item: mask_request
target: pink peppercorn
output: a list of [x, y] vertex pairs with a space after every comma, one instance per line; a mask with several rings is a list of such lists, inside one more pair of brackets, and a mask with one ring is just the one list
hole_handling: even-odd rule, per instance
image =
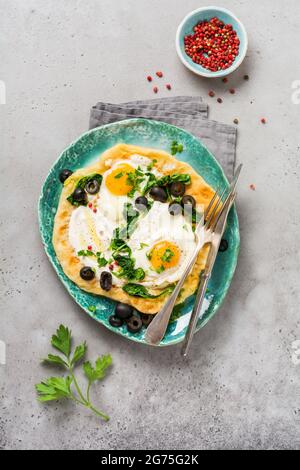
[[231, 66], [239, 52], [239, 46], [240, 42], [236, 32], [231, 25], [227, 25], [216, 17], [214, 17], [208, 21], [206, 20], [195, 25], [193, 29], [193, 34], [187, 35], [184, 38], [184, 45], [186, 54], [196, 63], [207, 69], [215, 72], [220, 70], [224, 70]]
[[149, 76], [147, 76], [147, 80], [150, 82], [152, 82], [152, 78], [149, 74]]
[[166, 87], [168, 90], [171, 90], [171, 85], [169, 84], [167, 84]]
[[158, 93], [158, 87], [155, 86], [153, 89], [154, 94], [155, 93]]

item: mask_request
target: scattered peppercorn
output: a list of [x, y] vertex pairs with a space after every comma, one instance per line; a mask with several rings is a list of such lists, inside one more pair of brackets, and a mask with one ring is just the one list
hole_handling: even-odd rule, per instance
[[217, 98], [217, 102], [220, 103], [224, 102], [223, 101], [221, 98]]
[[167, 84], [166, 87], [168, 90], [171, 90], [171, 85], [169, 84]]
[[235, 94], [235, 90], [236, 89], [232, 88], [230, 90], [229, 88], [229, 93], [234, 94]]
[[238, 124], [239, 122], [240, 121], [236, 118], [233, 120], [234, 124]]
[[210, 97], [214, 97], [215, 95], [214, 91], [209, 91], [208, 94]]
[[158, 87], [155, 86], [153, 89], [154, 94], [155, 93], [158, 93]]
[[92, 246], [90, 245], [86, 248], [90, 251], [92, 251]]
[[244, 78], [243, 76], [244, 80], [249, 80], [249, 75], [245, 74], [247, 75], [244, 75]]
[[225, 83], [229, 82], [228, 81], [228, 78], [226, 77], [225, 77], [221, 80]]
[[147, 76], [147, 80], [150, 82], [152, 82], [152, 78], [149, 74], [149, 76]]
[[250, 186], [249, 186], [251, 190], [255, 191], [256, 187], [254, 184], [250, 184]]
[[164, 77], [163, 76], [163, 73], [161, 71], [157, 71], [159, 72], [156, 72], [156, 75], [160, 78]]
[[262, 124], [266, 124], [266, 119], [265, 118], [261, 118], [261, 122]]
[[233, 63], [238, 54], [240, 41], [235, 30], [233, 28], [231, 24], [226, 24], [215, 16], [209, 20], [202, 21], [195, 25], [193, 29], [193, 34], [187, 35], [184, 38], [185, 52], [194, 62], [211, 71], [215, 72], [229, 68]]
[[94, 208], [93, 211], [95, 213], [97, 213], [97, 208]]

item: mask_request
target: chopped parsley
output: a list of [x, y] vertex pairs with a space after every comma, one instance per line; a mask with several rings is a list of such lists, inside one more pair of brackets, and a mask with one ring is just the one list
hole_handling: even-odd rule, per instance
[[132, 188], [127, 194], [128, 197], [131, 198], [134, 196], [135, 192], [140, 190], [140, 184], [144, 181], [145, 177], [145, 176], [143, 172], [139, 166], [135, 171], [127, 173], [127, 181], [126, 181], [129, 186], [132, 186]]
[[92, 252], [94, 251], [88, 250], [81, 250], [77, 252], [77, 255], [80, 256], [94, 256], [96, 255]]
[[145, 271], [141, 268], [135, 268], [135, 259], [128, 255], [124, 255], [116, 254], [112, 256], [114, 257], [114, 259], [120, 267], [121, 269], [118, 271], [113, 273], [116, 277], [121, 278], [125, 278], [128, 280], [134, 280], [138, 281], [143, 280], [145, 276]]
[[100, 268], [106, 266], [108, 264], [108, 260], [106, 260], [104, 256], [101, 254], [103, 253], [97, 252], [96, 256], [97, 260], [97, 263]]
[[187, 184], [187, 185], [191, 183], [191, 178], [189, 174], [185, 174], [175, 173], [171, 175], [166, 175], [162, 177], [158, 178], [153, 174], [151, 173], [146, 173], [148, 179], [143, 189], [142, 194], [145, 195], [153, 186], [157, 186], [164, 187], [167, 191], [168, 189], [168, 185], [174, 182], [181, 182]]
[[163, 260], [161, 261], [167, 262], [169, 263], [173, 257], [174, 256], [174, 252], [171, 249], [167, 248], [161, 258]]
[[151, 171], [156, 163], [157, 163], [157, 160], [155, 159], [153, 159], [149, 164], [147, 167], [147, 171]]
[[146, 243], [141, 242], [140, 245], [139, 251], [140, 250], [141, 250], [145, 247], [146, 247], [150, 246]]
[[97, 263], [100, 268], [107, 265], [108, 263], [108, 262], [104, 257], [101, 252], [94, 253], [93, 251], [89, 250], [81, 250], [77, 252], [78, 257], [79, 256], [85, 256], [96, 257]]
[[182, 153], [183, 149], [183, 145], [180, 143], [178, 143], [175, 139], [173, 142], [172, 140], [171, 147], [171, 154], [174, 155], [178, 153]]
[[160, 266], [160, 267], [156, 269], [156, 272], [159, 274], [163, 272], [164, 270], [165, 272], [165, 269], [163, 265]]
[[122, 289], [129, 295], [131, 296], [144, 298], [149, 299], [154, 299], [171, 293], [174, 289], [175, 285], [171, 285], [161, 291], [160, 293], [156, 294], [151, 294], [147, 289], [147, 288], [139, 284], [131, 283], [129, 283], [124, 285]]
[[99, 187], [101, 185], [102, 181], [103, 178], [101, 174], [96, 173], [91, 175], [80, 178], [77, 183], [73, 191], [70, 196], [67, 197], [67, 200], [73, 205], [78, 207], [78, 206], [82, 205], [86, 206], [88, 202], [87, 198], [86, 198], [81, 201], [76, 201], [74, 198], [74, 193], [77, 188], [80, 188], [84, 189], [87, 184], [91, 181], [95, 180], [99, 183]]

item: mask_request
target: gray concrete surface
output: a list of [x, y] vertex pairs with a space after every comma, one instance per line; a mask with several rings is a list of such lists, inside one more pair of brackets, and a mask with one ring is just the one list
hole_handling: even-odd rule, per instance
[[[229, 81], [237, 90], [235, 95], [226, 94], [224, 84], [199, 79], [184, 68], [177, 58], [173, 44], [176, 28], [183, 15], [206, 2], [161, 0], [42, 0], [0, 0], [1, 80], [6, 83], [7, 103], [0, 106], [1, 146], [1, 297], [0, 338], [7, 346], [7, 365], [0, 365], [0, 448], [13, 449], [135, 449], [300, 448], [300, 368], [292, 359], [292, 342], [300, 338], [299, 241], [299, 163], [300, 159], [299, 132], [300, 105], [291, 103], [292, 82], [300, 78], [300, 69], [298, 56], [300, 4], [298, 0], [281, 0], [223, 1], [219, 3], [233, 10], [244, 22], [249, 34], [249, 51], [243, 66]], [[99, 100], [115, 102], [154, 96], [144, 76], [162, 69], [173, 87], [172, 94], [199, 94], [205, 96], [212, 87], [225, 99], [222, 106], [209, 98], [210, 117], [229, 123], [236, 117], [240, 118], [237, 158], [245, 164], [239, 189], [238, 206], [241, 229], [241, 251], [235, 277], [223, 307], [214, 318], [195, 338], [188, 364], [181, 360], [178, 347], [160, 350], [143, 347], [113, 335], [87, 317], [74, 303], [58, 280], [43, 251], [37, 226], [37, 202], [41, 186], [50, 166], [64, 147], [88, 128], [89, 107]], [[94, 398], [111, 417], [109, 424], [103, 424], [84, 410], [69, 404], [42, 406], [35, 401], [34, 384], [48, 374], [38, 362], [48, 351], [49, 338], [60, 322], [70, 325], [78, 339], [88, 339], [90, 357], [107, 352], [113, 353], [114, 367], [106, 381], [94, 389]], [[269, 121], [264, 127], [259, 121], [263, 115]], [[251, 75], [247, 83], [242, 78], [244, 73]], [[256, 192], [249, 189], [250, 183], [256, 184]]]

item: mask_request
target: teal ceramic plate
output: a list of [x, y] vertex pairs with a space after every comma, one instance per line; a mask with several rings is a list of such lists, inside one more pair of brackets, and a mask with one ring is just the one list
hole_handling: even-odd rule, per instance
[[[92, 164], [99, 156], [104, 151], [118, 143], [123, 143], [155, 148], [168, 151], [173, 140], [177, 140], [183, 144], [184, 150], [177, 158], [188, 163], [215, 189], [220, 183], [229, 184], [220, 166], [212, 155], [200, 141], [184, 130], [168, 124], [144, 119], [130, 119], [96, 128], [84, 134], [67, 148], [62, 153], [51, 169], [42, 188], [39, 204], [39, 222], [41, 235], [46, 252], [60, 279], [70, 294], [86, 313], [109, 329], [131, 340], [144, 343], [144, 330], [137, 334], [130, 334], [125, 327], [115, 328], [110, 325], [108, 319], [114, 310], [115, 302], [109, 299], [84, 292], [65, 276], [56, 256], [52, 243], [52, 234], [55, 216], [62, 187], [58, 177], [60, 170], [66, 168], [73, 170]], [[197, 330], [203, 327], [216, 312], [223, 300], [230, 285], [236, 266], [239, 249], [239, 229], [236, 211], [233, 206], [229, 215], [225, 236], [229, 246], [226, 252], [219, 253], [209, 284], [200, 318], [197, 325]], [[194, 301], [194, 296], [190, 296], [173, 314], [173, 319], [161, 344], [163, 346], [177, 343], [183, 340]]]

